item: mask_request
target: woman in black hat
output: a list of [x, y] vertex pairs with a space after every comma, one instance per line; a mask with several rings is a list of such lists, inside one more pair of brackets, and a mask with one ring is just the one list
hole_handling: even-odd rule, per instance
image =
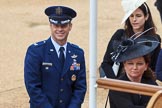
[[[120, 76], [122, 67], [123, 67], [122, 64], [118, 63], [118, 64], [113, 62], [111, 59], [111, 54], [114, 50], [114, 47], [112, 46], [118, 46], [122, 40], [126, 39], [133, 35], [138, 36], [138, 34], [144, 31], [147, 31], [142, 34], [147, 35], [151, 35], [157, 38], [159, 42], [161, 42], [161, 39], [159, 35], [157, 34], [156, 33], [156, 28], [152, 19], [152, 16], [148, 6], [145, 2], [147, 0], [123, 0], [122, 3], [122, 5], [126, 13], [122, 21], [123, 24], [125, 21], [124, 29], [118, 29], [114, 34], [108, 44], [107, 49], [104, 56], [103, 60], [100, 67], [100, 72], [104, 72], [107, 78], [117, 78]], [[155, 71], [155, 67], [157, 59], [158, 54], [160, 50], [160, 43], [159, 45], [152, 53], [151, 51], [151, 62], [149, 66], [150, 66], [153, 71]]]
[[[126, 40], [122, 41], [120, 45], [117, 48], [112, 54], [112, 60], [115, 62], [121, 62], [123, 65], [123, 74], [118, 78], [121, 80], [129, 81], [133, 82], [149, 84], [153, 85], [157, 85], [157, 82], [156, 84], [155, 79], [153, 71], [149, 68], [150, 58], [150, 52], [152, 52], [159, 44], [159, 43], [156, 38], [155, 38], [152, 36], [141, 36], [137, 37], [132, 37]], [[151, 97], [138, 94], [134, 94], [130, 93], [116, 91], [110, 90], [109, 92], [109, 96], [110, 108], [146, 108], [146, 106], [149, 101], [150, 98]]]

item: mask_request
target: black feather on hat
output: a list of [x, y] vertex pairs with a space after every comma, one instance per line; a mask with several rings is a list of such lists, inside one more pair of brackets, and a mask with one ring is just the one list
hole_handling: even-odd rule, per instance
[[142, 35], [137, 37], [132, 37], [125, 40], [121, 42], [121, 43], [114, 52], [111, 53], [112, 57], [112, 60], [115, 62], [124, 62], [124, 61], [132, 59], [146, 55], [150, 53], [159, 45], [159, 41], [153, 36], [146, 35]]

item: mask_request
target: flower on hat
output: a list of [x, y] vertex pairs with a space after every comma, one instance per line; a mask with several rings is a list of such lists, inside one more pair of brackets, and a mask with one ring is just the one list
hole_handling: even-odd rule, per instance
[[143, 56], [148, 54], [152, 52], [159, 44], [159, 42], [154, 36], [144, 35], [143, 34], [149, 30], [153, 28], [151, 28], [141, 33], [137, 36], [134, 35], [127, 39], [121, 42], [121, 43], [114, 52], [111, 53], [112, 57], [112, 60], [115, 62], [121, 62], [131, 59]]

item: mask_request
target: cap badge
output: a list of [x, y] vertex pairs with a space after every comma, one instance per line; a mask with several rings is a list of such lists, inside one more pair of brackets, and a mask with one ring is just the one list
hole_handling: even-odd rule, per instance
[[62, 8], [61, 7], [57, 7], [55, 10], [55, 12], [57, 15], [61, 15], [63, 12]]

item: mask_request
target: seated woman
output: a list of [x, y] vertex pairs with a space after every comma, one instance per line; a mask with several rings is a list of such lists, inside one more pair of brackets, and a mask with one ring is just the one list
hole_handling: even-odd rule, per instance
[[[123, 74], [118, 78], [121, 80], [148, 84], [157, 85], [156, 81], [155, 83], [156, 78], [154, 77], [153, 72], [149, 67], [150, 59], [150, 52], [154, 50], [159, 44], [158, 40], [155, 37], [151, 36], [147, 36], [143, 35], [143, 36], [127, 38], [129, 39], [122, 41], [120, 45], [117, 48], [112, 54], [112, 60], [115, 62], [121, 62], [123, 65]], [[109, 92], [109, 96], [110, 108], [145, 108], [151, 97], [138, 94], [134, 94], [130, 93], [116, 91], [110, 90]]]

